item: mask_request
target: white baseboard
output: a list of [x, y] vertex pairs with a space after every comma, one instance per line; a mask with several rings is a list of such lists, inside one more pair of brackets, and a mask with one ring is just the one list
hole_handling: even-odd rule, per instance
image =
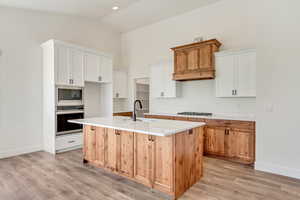
[[292, 168], [287, 167], [283, 166], [276, 165], [272, 163], [262, 162], [256, 162], [255, 165], [255, 169], [261, 171], [263, 171], [275, 174], [286, 176], [298, 179], [300, 179], [300, 169]]
[[41, 151], [42, 150], [42, 146], [33, 146], [33, 147], [17, 148], [6, 150], [0, 150], [0, 159], [3, 158], [5, 158], [19, 155], [24, 154], [30, 153], [38, 151]]

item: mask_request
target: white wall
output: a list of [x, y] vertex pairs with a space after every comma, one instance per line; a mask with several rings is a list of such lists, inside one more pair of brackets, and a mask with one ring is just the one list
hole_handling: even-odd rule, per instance
[[51, 14], [0, 7], [0, 22], [1, 26], [0, 33], [0, 50], [2, 54], [1, 58], [2, 62], [0, 76], [0, 157], [8, 156], [31, 151], [40, 150], [42, 143], [42, 51], [39, 44], [51, 38], [57, 39], [77, 44], [112, 54], [115, 58], [115, 64], [119, 66], [120, 48], [120, 35], [107, 27], [103, 26], [97, 22], [81, 18], [64, 16], [55, 14]]
[[256, 169], [268, 171], [298, 178], [300, 179], [300, 149], [299, 145], [300, 139], [300, 133], [299, 126], [300, 120], [299, 116], [300, 110], [300, 81], [299, 77], [300, 73], [299, 59], [300, 53], [300, 28], [299, 24], [300, 14], [299, 10], [300, 4], [299, 0], [264, 0], [259, 3], [259, 8], [256, 12], [259, 17], [257, 31], [258, 29], [258, 62], [257, 71], [258, 75], [257, 82], [258, 87], [257, 106], [257, 156]]
[[[129, 32], [122, 35], [122, 52], [123, 64], [129, 68], [130, 91], [133, 97], [133, 78], [149, 77], [149, 65], [157, 62], [162, 59], [169, 59], [174, 56], [170, 48], [179, 45], [191, 43], [195, 37], [202, 36], [207, 39], [216, 38], [223, 43], [222, 49], [229, 49], [252, 48], [256, 48], [256, 37], [255, 20], [250, 17], [253, 11], [251, 1], [227, 0], [206, 7], [200, 8], [191, 12], [162, 21], [158, 23]], [[215, 89], [213, 80], [202, 80], [200, 81], [190, 81], [182, 83], [182, 94], [180, 98], [163, 100], [150, 98], [150, 112], [167, 112], [190, 111], [204, 111], [218, 113], [226, 113], [253, 114], [255, 111], [255, 98], [233, 99], [221, 99], [215, 98]], [[129, 102], [129, 108], [132, 104], [132, 98]]]
[[244, 99], [240, 101], [232, 100], [222, 100], [214, 98], [214, 90], [213, 81], [203, 81], [187, 82], [183, 84], [183, 97], [171, 100], [151, 100], [151, 111], [164, 112], [195, 109], [202, 111], [239, 112], [255, 112], [257, 120], [256, 147], [256, 169], [293, 177], [300, 178], [300, 152], [299, 143], [300, 139], [299, 128], [300, 99], [299, 82], [300, 68], [298, 62], [300, 51], [300, 28], [299, 24], [300, 14], [299, 10], [300, 4], [299, 0], [254, 0], [250, 1], [232, 0], [224, 0], [213, 5], [142, 28], [122, 35], [122, 51], [124, 64], [129, 67], [131, 81], [134, 78], [148, 76], [149, 72], [148, 65], [160, 59], [172, 57], [171, 53], [167, 48], [190, 42], [195, 36], [204, 36], [208, 38], [218, 38], [223, 44], [223, 49], [256, 47], [258, 51], [257, 72], [257, 99], [255, 104], [251, 99]]

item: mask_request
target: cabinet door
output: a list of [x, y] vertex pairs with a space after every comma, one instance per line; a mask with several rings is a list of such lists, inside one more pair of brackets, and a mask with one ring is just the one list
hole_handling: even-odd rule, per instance
[[194, 48], [192, 49], [186, 50], [187, 58], [187, 70], [190, 71], [196, 70], [199, 69], [199, 50], [198, 48]]
[[216, 96], [219, 97], [230, 97], [235, 96], [233, 92], [235, 88], [235, 81], [236, 57], [233, 55], [228, 55], [224, 56], [217, 56], [216, 59]]
[[242, 97], [255, 97], [256, 95], [256, 54], [253, 50], [253, 52], [244, 53], [240, 55], [237, 56], [237, 78], [236, 76], [237, 82], [237, 96]]
[[106, 142], [105, 160], [105, 164], [106, 168], [111, 170], [112, 171], [117, 171], [117, 158], [118, 154], [117, 136], [114, 129], [107, 129], [107, 134], [106, 138], [107, 138]]
[[183, 73], [187, 71], [188, 57], [186, 52], [184, 51], [176, 51], [175, 54], [175, 70], [174, 70], [176, 74], [179, 74]]
[[83, 87], [84, 85], [84, 54], [82, 51], [74, 49], [70, 49], [70, 63], [71, 73], [72, 85], [75, 86]]
[[90, 53], [86, 53], [85, 56], [85, 81], [92, 82], [99, 82], [99, 78], [100, 62], [100, 56], [99, 56], [95, 54]]
[[96, 127], [96, 131], [95, 138], [96, 142], [95, 147], [95, 164], [96, 164], [102, 167], [105, 165], [105, 151], [106, 145], [107, 129], [105, 128], [100, 127]]
[[100, 66], [99, 72], [100, 78], [100, 82], [109, 83], [113, 82], [112, 81], [112, 74], [113, 62], [111, 58], [103, 56], [101, 56], [100, 61], [101, 61]]
[[152, 186], [152, 181], [151, 177], [153, 173], [152, 169], [153, 163], [152, 165], [153, 146], [151, 140], [151, 136], [143, 134], [135, 133], [134, 136], [134, 179], [143, 184], [148, 186]]
[[212, 47], [213, 46], [209, 45], [204, 47], [199, 48], [199, 68], [201, 69], [205, 69], [212, 68], [213, 64], [212, 62], [213, 60], [211, 51], [212, 52], [213, 52]]
[[153, 159], [153, 172], [154, 170], [153, 177], [153, 187], [156, 189], [168, 192], [172, 192], [173, 190], [173, 169], [174, 161], [173, 142], [173, 138], [172, 136], [166, 137], [159, 137], [151, 136], [154, 141], [154, 145], [153, 150], [154, 150]]
[[177, 95], [176, 81], [173, 80], [173, 71], [174, 73], [173, 61], [167, 61], [162, 63], [164, 64], [162, 65], [163, 69], [163, 80], [162, 80], [164, 83], [164, 97], [169, 98], [175, 98]]
[[255, 158], [255, 153], [254, 155], [255, 149], [255, 135], [253, 132], [249, 131], [235, 130], [234, 132], [236, 143], [236, 156], [237, 158], [242, 160], [243, 161], [251, 163], [254, 162]]
[[151, 66], [151, 96], [155, 98], [159, 98], [164, 97], [164, 93], [165, 87], [164, 85], [165, 83], [163, 79], [163, 68], [160, 63], [155, 65]]
[[229, 129], [227, 129], [225, 133], [225, 147], [224, 145], [225, 151], [225, 156], [229, 158], [233, 158], [236, 157], [236, 153], [237, 149], [236, 150], [237, 145], [236, 141], [236, 136], [235, 132]]
[[120, 174], [130, 177], [133, 177], [133, 167], [134, 159], [133, 161], [134, 155], [133, 135], [133, 132], [121, 131], [117, 131], [119, 132], [118, 139], [118, 165], [117, 169]]
[[225, 149], [224, 145], [225, 139], [225, 130], [227, 129], [222, 128], [208, 127], [206, 128], [205, 137], [205, 153], [216, 155], [224, 156], [225, 154]]
[[113, 97], [116, 98], [127, 98], [128, 96], [128, 90], [127, 77], [127, 73], [122, 71], [116, 70], [113, 74]]
[[65, 47], [67, 46], [59, 45], [55, 45], [55, 70], [56, 84], [59, 85], [69, 85], [71, 84], [70, 79], [71, 79], [70, 75], [71, 71], [70, 73], [69, 53], [69, 48]]
[[83, 149], [84, 159], [91, 162], [94, 162], [96, 158], [95, 152], [96, 146], [96, 128], [91, 126], [85, 126], [84, 129], [84, 147]]

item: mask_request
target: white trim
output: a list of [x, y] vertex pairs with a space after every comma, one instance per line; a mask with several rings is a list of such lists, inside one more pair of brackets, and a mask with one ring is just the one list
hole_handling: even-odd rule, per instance
[[255, 165], [255, 170], [263, 171], [268, 172], [275, 174], [286, 176], [298, 179], [300, 179], [300, 169], [295, 168], [291, 168], [284, 166], [277, 165], [272, 163], [260, 162], [256, 162]]
[[10, 157], [16, 156], [18, 155], [30, 153], [38, 151], [42, 151], [42, 146], [33, 146], [31, 147], [19, 148], [11, 149], [3, 151], [0, 151], [0, 159]]

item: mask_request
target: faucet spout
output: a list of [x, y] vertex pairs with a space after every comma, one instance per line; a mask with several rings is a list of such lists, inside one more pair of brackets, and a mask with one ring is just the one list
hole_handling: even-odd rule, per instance
[[132, 117], [133, 121], [136, 121], [136, 104], [138, 103], [141, 110], [142, 108], [142, 104], [141, 100], [135, 100], [134, 102], [133, 115]]

